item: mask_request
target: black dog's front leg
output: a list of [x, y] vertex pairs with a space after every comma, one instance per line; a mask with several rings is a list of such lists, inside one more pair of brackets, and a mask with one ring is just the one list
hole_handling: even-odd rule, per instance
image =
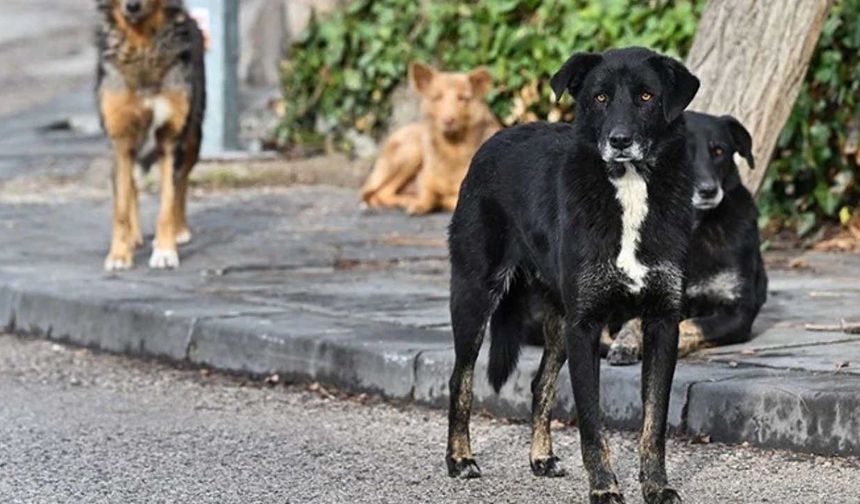
[[675, 490], [668, 486], [665, 464], [665, 440], [670, 392], [678, 354], [678, 324], [680, 316], [678, 311], [672, 310], [663, 312], [646, 314], [643, 319], [644, 341], [642, 371], [643, 424], [640, 441], [640, 480], [645, 501], [649, 504], [659, 504], [680, 503], [681, 499]]
[[599, 341], [605, 322], [589, 321], [570, 321], [565, 324], [565, 335], [568, 351], [570, 373], [580, 433], [583, 462], [589, 476], [591, 504], [622, 504], [624, 500], [617, 483], [617, 479], [611, 467], [608, 443], [604, 437], [599, 397]]

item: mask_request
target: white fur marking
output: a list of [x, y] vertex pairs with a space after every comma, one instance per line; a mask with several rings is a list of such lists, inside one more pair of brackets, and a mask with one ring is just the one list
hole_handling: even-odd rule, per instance
[[191, 242], [192, 238], [192, 233], [188, 230], [184, 230], [179, 232], [176, 236], [176, 241], [178, 245], [183, 245]]
[[170, 119], [172, 112], [171, 102], [162, 96], [156, 96], [145, 100], [145, 106], [151, 110], [153, 114], [152, 128], [157, 129], [163, 126]]
[[648, 213], [648, 202], [647, 185], [644, 179], [631, 163], [625, 163], [625, 174], [621, 177], [611, 180], [616, 189], [616, 197], [622, 208], [622, 227], [621, 246], [615, 265], [630, 278], [631, 283], [628, 287], [629, 291], [635, 294], [640, 292], [644, 286], [644, 281], [648, 273], [648, 268], [639, 261], [636, 255], [640, 239], [640, 229]]
[[179, 260], [177, 250], [159, 249], [155, 248], [149, 261], [150, 268], [157, 269], [173, 269], [179, 267]]
[[719, 300], [734, 301], [740, 297], [741, 279], [737, 271], [730, 270], [721, 272], [706, 279], [704, 281], [691, 284], [687, 287], [686, 292], [689, 297], [706, 297]]
[[112, 272], [119, 271], [130, 270], [132, 266], [132, 262], [118, 259], [114, 259], [109, 256], [105, 259], [104, 266], [105, 272]]

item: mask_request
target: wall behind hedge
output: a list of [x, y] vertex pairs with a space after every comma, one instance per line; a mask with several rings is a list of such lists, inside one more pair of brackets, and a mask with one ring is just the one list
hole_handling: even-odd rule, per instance
[[[282, 144], [298, 144], [320, 141], [321, 131], [335, 138], [351, 128], [378, 137], [383, 134], [391, 109], [390, 94], [405, 78], [409, 60], [428, 61], [448, 70], [466, 70], [482, 64], [490, 68], [498, 87], [488, 98], [495, 113], [507, 125], [538, 119], [560, 120], [572, 118], [571, 104], [553, 105], [547, 79], [573, 51], [599, 51], [618, 46], [640, 45], [683, 58], [693, 38], [705, 0], [496, 0], [492, 1], [414, 0], [353, 0], [346, 9], [312, 25], [289, 50], [289, 59], [283, 64], [283, 83], [286, 111], [278, 136]], [[840, 0], [831, 11], [799, 101], [782, 135], [760, 201], [765, 217], [776, 216], [806, 232], [824, 219], [848, 218], [858, 203], [856, 144], [860, 106], [860, 0]]]

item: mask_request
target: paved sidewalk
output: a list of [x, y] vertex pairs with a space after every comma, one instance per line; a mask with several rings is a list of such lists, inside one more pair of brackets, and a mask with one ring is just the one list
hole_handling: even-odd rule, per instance
[[[181, 249], [182, 267], [176, 272], [150, 272], [145, 266], [150, 247], [139, 249], [135, 271], [109, 276], [100, 270], [109, 235], [109, 202], [107, 197], [21, 204], [0, 203], [0, 309], [0, 319], [9, 329], [122, 353], [160, 357], [228, 371], [261, 374], [278, 373], [286, 379], [327, 381], [350, 390], [375, 392], [390, 398], [444, 406], [453, 358], [447, 308], [446, 214], [414, 219], [397, 213], [369, 213], [359, 210], [353, 191], [320, 186], [210, 194], [190, 202], [194, 242]], [[771, 269], [770, 299], [756, 326], [757, 337], [750, 343], [701, 353], [678, 366], [670, 414], [672, 428], [686, 435], [822, 453], [860, 454], [860, 335], [806, 331], [803, 323], [829, 323], [860, 316], [860, 256], [809, 254], [804, 270]], [[639, 367], [607, 368], [602, 373], [602, 398], [605, 415], [614, 427], [635, 429], [639, 414]], [[476, 381], [478, 409], [524, 417], [530, 403], [528, 384], [536, 369], [540, 350], [531, 348], [524, 353], [518, 372], [497, 397], [483, 378]], [[570, 415], [573, 407], [567, 372], [563, 372], [558, 414]], [[149, 229], [154, 221], [155, 197], [143, 198], [143, 223]], [[484, 377], [486, 357], [481, 358], [478, 373]]]

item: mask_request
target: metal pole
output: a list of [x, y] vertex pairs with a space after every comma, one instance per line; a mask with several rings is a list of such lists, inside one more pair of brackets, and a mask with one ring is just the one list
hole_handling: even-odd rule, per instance
[[238, 78], [237, 71], [239, 55], [238, 14], [238, 0], [187, 0], [189, 11], [208, 35], [209, 45], [205, 59], [207, 83], [207, 105], [206, 116], [203, 129], [202, 156], [207, 157], [218, 156], [238, 149]]

